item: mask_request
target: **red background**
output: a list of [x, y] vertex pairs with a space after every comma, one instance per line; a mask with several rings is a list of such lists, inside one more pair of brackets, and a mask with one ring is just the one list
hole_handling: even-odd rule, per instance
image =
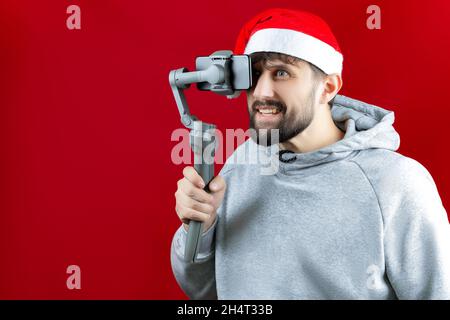
[[[421, 162], [433, 175], [445, 206], [450, 206], [450, 172], [447, 165], [448, 93], [450, 38], [447, 30], [450, 7], [447, 1], [324, 1], [168, 1], [162, 2], [113, 0], [33, 1], [1, 0], [0, 8], [0, 299], [177, 299], [186, 297], [175, 282], [170, 266], [169, 253], [172, 236], [179, 224], [174, 208], [174, 192], [183, 167], [172, 164], [170, 154], [175, 143], [170, 140], [172, 131], [181, 125], [168, 81], [168, 71], [184, 66], [193, 69], [196, 56], [209, 54], [220, 49], [232, 49], [238, 32], [243, 23], [256, 13], [271, 6], [302, 8], [319, 14], [332, 26], [344, 54], [344, 87], [340, 93], [396, 111], [395, 126], [401, 136], [400, 152]], [[247, 128], [248, 120], [245, 98], [229, 101], [222, 97], [192, 89], [186, 93], [191, 110], [203, 120], [217, 124], [219, 128]], [[366, 25], [366, 8], [372, 4], [380, 5], [382, 15], [381, 30], [367, 30]], [[66, 25], [66, 7], [75, 3], [81, 7], [81, 30], [67, 30]], [[81, 267], [81, 290], [68, 290], [66, 269], [71, 263]]]

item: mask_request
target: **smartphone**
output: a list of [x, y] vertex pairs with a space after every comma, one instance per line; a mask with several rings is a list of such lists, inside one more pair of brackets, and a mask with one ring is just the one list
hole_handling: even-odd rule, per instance
[[[252, 85], [251, 59], [249, 55], [232, 55], [228, 58], [220, 55], [216, 56], [213, 55], [209, 56], [196, 57], [196, 70], [198, 71], [207, 69], [213, 64], [218, 64], [224, 67], [225, 71], [225, 76], [229, 78], [229, 82], [231, 85], [230, 89], [234, 91], [239, 90], [248, 90]], [[215, 92], [218, 88], [218, 85], [212, 85], [207, 82], [196, 83], [199, 90], [209, 90], [213, 89]], [[223, 84], [223, 86], [228, 86], [228, 84]]]

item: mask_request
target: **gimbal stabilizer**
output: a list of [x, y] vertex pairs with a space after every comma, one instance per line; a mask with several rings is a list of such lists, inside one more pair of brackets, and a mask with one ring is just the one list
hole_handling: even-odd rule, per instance
[[[249, 56], [245, 55], [233, 55], [231, 51], [218, 51], [207, 57], [198, 57], [196, 60], [196, 67], [197, 71], [190, 72], [185, 68], [170, 71], [169, 76], [169, 80], [180, 115], [182, 124], [190, 130], [190, 145], [194, 155], [194, 167], [206, 184], [205, 191], [209, 192], [209, 184], [214, 176], [214, 155], [216, 145], [214, 133], [216, 126], [212, 124], [202, 122], [195, 116], [190, 114], [186, 101], [183, 90], [190, 87], [191, 84], [196, 82], [198, 89], [211, 91], [232, 98], [237, 97], [241, 90], [248, 90], [251, 86], [251, 61]], [[185, 249], [185, 260], [189, 262], [195, 262], [198, 252], [201, 233], [201, 223], [193, 220], [189, 222], [189, 227]]]

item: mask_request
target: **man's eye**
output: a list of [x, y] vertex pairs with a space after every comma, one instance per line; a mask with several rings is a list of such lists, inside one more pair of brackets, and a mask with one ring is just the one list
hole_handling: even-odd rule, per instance
[[276, 76], [279, 77], [285, 77], [289, 76], [289, 73], [287, 71], [283, 70], [277, 70], [276, 72]]

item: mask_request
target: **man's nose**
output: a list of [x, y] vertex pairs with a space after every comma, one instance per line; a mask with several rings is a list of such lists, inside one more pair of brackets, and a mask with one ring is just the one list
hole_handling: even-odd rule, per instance
[[270, 76], [268, 73], [263, 73], [258, 79], [255, 88], [253, 92], [253, 95], [255, 99], [261, 100], [265, 98], [273, 98], [274, 94], [273, 82], [271, 81]]

